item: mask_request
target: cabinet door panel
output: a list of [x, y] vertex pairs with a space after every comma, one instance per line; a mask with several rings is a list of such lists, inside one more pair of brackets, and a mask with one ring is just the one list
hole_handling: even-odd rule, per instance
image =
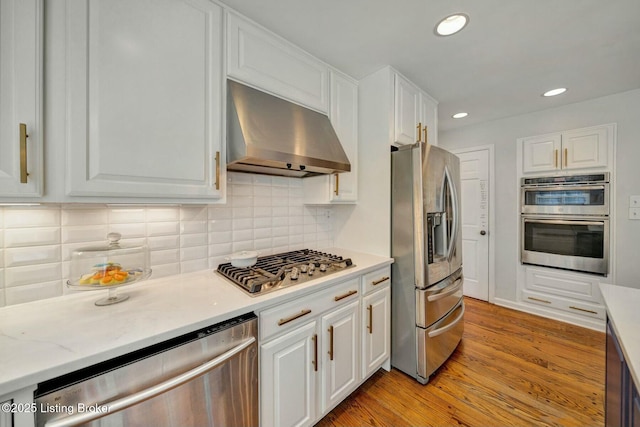
[[562, 156], [561, 149], [561, 134], [553, 134], [526, 138], [523, 141], [523, 160], [522, 169], [523, 173], [543, 172], [559, 170], [561, 165]]
[[609, 128], [605, 127], [592, 128], [567, 132], [563, 133], [562, 137], [563, 155], [566, 156], [563, 160], [563, 168], [568, 169], [603, 167], [607, 166], [608, 138]]
[[358, 135], [357, 131], [358, 99], [357, 84], [348, 80], [332, 71], [331, 76], [331, 98], [330, 119], [333, 126], [351, 165], [351, 172], [338, 174], [330, 178], [332, 182], [330, 200], [336, 202], [353, 202], [357, 200]]
[[359, 379], [359, 353], [358, 336], [359, 324], [358, 320], [359, 312], [359, 301], [356, 301], [327, 315], [322, 318], [322, 351], [323, 357], [322, 408], [323, 412], [346, 397], [355, 387]]
[[242, 19], [235, 14], [229, 13], [227, 17], [228, 75], [260, 88], [271, 92], [277, 95], [326, 113], [328, 109], [328, 94], [327, 90], [328, 76], [328, 67], [317, 59], [296, 47], [276, 37], [270, 33]]
[[[42, 111], [42, 20], [43, 6], [41, 0], [1, 0], [0, 5], [0, 197], [7, 196], [29, 197], [42, 195], [43, 182]], [[25, 124], [28, 137], [26, 147], [26, 182], [21, 182], [20, 123]]]
[[362, 314], [363, 324], [362, 328], [363, 334], [363, 378], [368, 376], [380, 367], [383, 362], [390, 356], [390, 286], [375, 292], [363, 298]]
[[265, 427], [272, 426], [293, 426], [308, 425], [315, 420], [316, 389], [316, 374], [313, 364], [315, 357], [315, 348], [317, 337], [315, 333], [316, 323], [312, 322], [261, 346], [261, 425]]
[[398, 75], [395, 75], [395, 142], [399, 144], [412, 144], [418, 141], [417, 127], [419, 120], [418, 116], [419, 110], [419, 92], [412, 84]]
[[205, 0], [119, 0], [109, 1], [91, 0], [68, 2], [69, 33], [68, 50], [69, 54], [68, 71], [70, 77], [67, 98], [69, 106], [68, 171], [68, 193], [72, 195], [117, 195], [196, 197], [220, 195], [213, 184], [216, 165], [214, 159], [221, 142], [221, 8]]
[[[420, 121], [423, 129], [422, 140], [428, 143], [436, 146], [438, 145], [437, 136], [437, 102], [423, 93], [420, 93], [419, 99], [420, 105]], [[424, 133], [426, 128], [426, 136]]]

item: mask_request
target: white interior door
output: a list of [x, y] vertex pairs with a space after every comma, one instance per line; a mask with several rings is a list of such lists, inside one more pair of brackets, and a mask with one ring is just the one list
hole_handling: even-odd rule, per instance
[[491, 230], [489, 230], [489, 148], [475, 151], [459, 152], [455, 154], [460, 158], [462, 213], [461, 217], [464, 285], [464, 295], [487, 301], [489, 300], [489, 234]]

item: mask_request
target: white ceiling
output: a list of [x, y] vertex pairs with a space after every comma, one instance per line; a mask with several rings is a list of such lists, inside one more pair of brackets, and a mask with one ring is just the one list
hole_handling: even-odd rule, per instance
[[[389, 63], [439, 101], [439, 129], [443, 130], [530, 112], [640, 88], [640, 0], [244, 0], [223, 0], [226, 4], [358, 80]], [[442, 38], [434, 35], [433, 28], [438, 20], [456, 12], [466, 13], [471, 18], [468, 26], [459, 34]], [[562, 86], [569, 88], [565, 94], [552, 98], [541, 98], [543, 91]], [[453, 120], [450, 115], [464, 110], [470, 114], [466, 119]]]

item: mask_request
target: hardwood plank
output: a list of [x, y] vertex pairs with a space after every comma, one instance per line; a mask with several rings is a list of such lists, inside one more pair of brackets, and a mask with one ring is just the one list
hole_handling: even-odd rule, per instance
[[380, 370], [349, 397], [319, 422], [317, 426], [477, 426], [500, 425], [535, 426], [603, 426], [604, 419], [605, 337], [604, 333], [497, 306], [465, 297], [466, 308], [463, 340], [451, 357], [426, 385], [422, 385], [410, 377], [395, 369], [388, 372]]

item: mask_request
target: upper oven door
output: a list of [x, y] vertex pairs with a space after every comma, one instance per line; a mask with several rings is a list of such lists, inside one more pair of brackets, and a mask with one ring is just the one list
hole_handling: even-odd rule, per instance
[[599, 184], [575, 185], [524, 186], [521, 187], [521, 213], [525, 214], [570, 215], [590, 215], [605, 216], [609, 215], [609, 183], [601, 183]]

